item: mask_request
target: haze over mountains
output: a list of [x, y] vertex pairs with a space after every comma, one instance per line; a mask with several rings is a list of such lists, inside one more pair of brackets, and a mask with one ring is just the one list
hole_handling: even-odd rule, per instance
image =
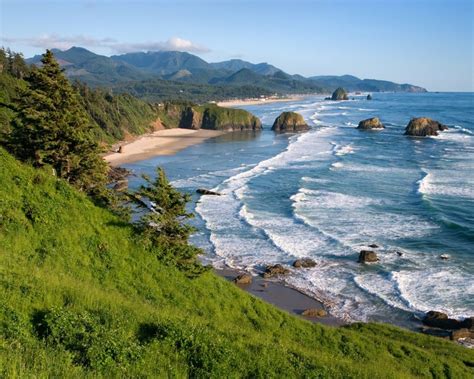
[[[304, 77], [300, 75], [291, 75], [268, 63], [261, 63], [255, 64], [238, 59], [214, 63], [210, 63], [190, 53], [173, 51], [139, 52], [108, 57], [96, 54], [86, 49], [79, 47], [73, 47], [64, 51], [53, 49], [55, 55], [64, 69], [68, 77], [82, 81], [90, 85], [134, 89], [146, 84], [149, 89], [150, 83], [154, 83], [154, 87], [183, 84], [228, 87], [253, 87], [252, 93], [257, 93], [259, 89], [262, 94], [275, 93], [283, 94], [288, 93], [317, 93], [330, 92], [341, 86], [350, 91], [361, 91], [378, 92], [382, 91], [399, 92], [425, 92], [425, 89], [411, 84], [399, 84], [388, 81], [369, 79], [360, 79], [352, 75], [336, 76], [322, 76]], [[26, 60], [30, 63], [36, 64], [40, 63], [41, 55]]]

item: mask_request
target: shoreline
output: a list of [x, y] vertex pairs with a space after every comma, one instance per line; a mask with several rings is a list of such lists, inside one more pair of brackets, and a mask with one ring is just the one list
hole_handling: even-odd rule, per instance
[[122, 152], [113, 151], [106, 154], [102, 157], [112, 166], [117, 166], [126, 163], [130, 163], [148, 159], [156, 156], [173, 155], [182, 150], [190, 146], [198, 144], [210, 138], [216, 137], [226, 133], [225, 131], [207, 130], [201, 129], [199, 130], [176, 128], [160, 130], [154, 132], [142, 135], [130, 141], [124, 141], [116, 143], [114, 146], [122, 149]]
[[[265, 279], [260, 276], [252, 276], [252, 282], [249, 284], [235, 284], [240, 289], [282, 310], [306, 320], [315, 323], [320, 323], [328, 326], [337, 327], [347, 325], [346, 321], [332, 315], [323, 303], [310, 296], [307, 295], [297, 289], [286, 285], [283, 281], [276, 279]], [[227, 267], [223, 269], [213, 269], [216, 274], [231, 282], [240, 274], [246, 273], [245, 271]], [[307, 317], [302, 315], [302, 311], [309, 309], [325, 310], [329, 313], [324, 317]]]
[[262, 105], [271, 103], [295, 101], [303, 99], [309, 96], [314, 96], [311, 94], [307, 94], [303, 95], [295, 95], [278, 98], [246, 99], [225, 100], [217, 102], [216, 104], [221, 107], [235, 107], [249, 105]]

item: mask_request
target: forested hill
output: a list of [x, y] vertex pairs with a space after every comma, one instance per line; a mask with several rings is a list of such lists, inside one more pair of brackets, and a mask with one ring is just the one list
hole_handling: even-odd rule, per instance
[[[215, 100], [232, 97], [248, 97], [264, 95], [271, 93], [285, 94], [294, 93], [313, 93], [332, 92], [350, 77], [350, 82], [347, 87], [352, 91], [365, 91], [422, 92], [426, 89], [410, 84], [402, 84], [372, 79], [360, 79], [350, 75], [340, 76], [319, 76], [307, 78], [300, 75], [291, 75], [268, 63], [260, 63], [256, 64], [237, 59], [214, 63], [209, 63], [199, 57], [185, 52], [169, 51], [143, 52], [131, 53], [109, 57], [98, 55], [80, 47], [73, 47], [65, 51], [53, 50], [69, 78], [77, 79], [90, 85], [111, 87], [119, 91], [125, 90], [134, 94], [156, 100], [164, 99], [171, 92], [183, 91], [188, 96], [200, 96], [190, 100], [197, 101]], [[30, 63], [38, 64], [40, 55], [26, 60]]]
[[[175, 99], [159, 103], [149, 102], [127, 93], [114, 93], [111, 89], [93, 88], [81, 82], [76, 81], [72, 83], [80, 103], [88, 116], [94, 136], [103, 146], [161, 128], [196, 127], [185, 122], [185, 117], [191, 111], [204, 115], [213, 113], [215, 123], [204, 123], [198, 127], [217, 129], [225, 128], [231, 125], [244, 129], [251, 128], [254, 122], [251, 115], [244, 110], [220, 108], [213, 104], [203, 104], [199, 106], [191, 101], [193, 97], [186, 90], [181, 90], [177, 88], [173, 91], [161, 93], [166, 99]], [[26, 85], [25, 77], [31, 72], [32, 68], [27, 65], [21, 55], [4, 49], [0, 49], [0, 114], [0, 139], [5, 137], [11, 130], [11, 126], [19, 100]], [[222, 87], [212, 87], [214, 96], [226, 98], [230, 96], [230, 92], [218, 92]], [[246, 93], [242, 92], [244, 98]], [[242, 123], [237, 124], [240, 119]]]

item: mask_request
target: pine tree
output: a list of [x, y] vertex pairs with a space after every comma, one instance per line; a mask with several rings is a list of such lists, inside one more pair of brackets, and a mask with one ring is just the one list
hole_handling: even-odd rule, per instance
[[32, 163], [36, 166], [49, 165], [53, 167], [58, 177], [63, 178], [80, 189], [90, 193], [95, 193], [103, 190], [106, 179], [107, 165], [100, 156], [99, 146], [92, 136], [92, 124], [78, 98], [77, 94], [65, 76], [50, 50], [47, 50], [42, 59], [42, 67], [33, 69], [26, 78], [27, 88], [21, 92], [18, 102], [18, 109], [17, 116], [14, 122], [10, 145], [14, 152], [19, 158]]
[[141, 186], [135, 193], [128, 194], [134, 205], [146, 211], [138, 222], [138, 229], [143, 239], [144, 244], [149, 246], [154, 251], [159, 251], [159, 258], [164, 261], [175, 265], [190, 277], [194, 277], [209, 269], [200, 264], [196, 256], [201, 253], [200, 249], [188, 244], [188, 238], [195, 229], [186, 222], [195, 215], [187, 211], [186, 206], [190, 199], [190, 195], [181, 193], [170, 184], [162, 168], [157, 168], [156, 178], [153, 180], [147, 176], [143, 176], [146, 184]]

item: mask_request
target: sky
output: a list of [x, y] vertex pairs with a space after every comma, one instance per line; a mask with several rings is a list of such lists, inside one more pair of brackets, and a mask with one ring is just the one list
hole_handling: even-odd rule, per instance
[[58, 0], [54, 1], [32, 0], [0, 0], [0, 44], [30, 57], [52, 47], [64, 49], [74, 46], [84, 47], [98, 54], [111, 55], [135, 51], [176, 50], [193, 53], [210, 62], [239, 58], [255, 63], [268, 62], [291, 74], [314, 75], [337, 75], [350, 74], [363, 78], [381, 79], [423, 86], [431, 91], [474, 91], [473, 33], [474, 23], [473, 0], [217, 0], [127, 0]]

